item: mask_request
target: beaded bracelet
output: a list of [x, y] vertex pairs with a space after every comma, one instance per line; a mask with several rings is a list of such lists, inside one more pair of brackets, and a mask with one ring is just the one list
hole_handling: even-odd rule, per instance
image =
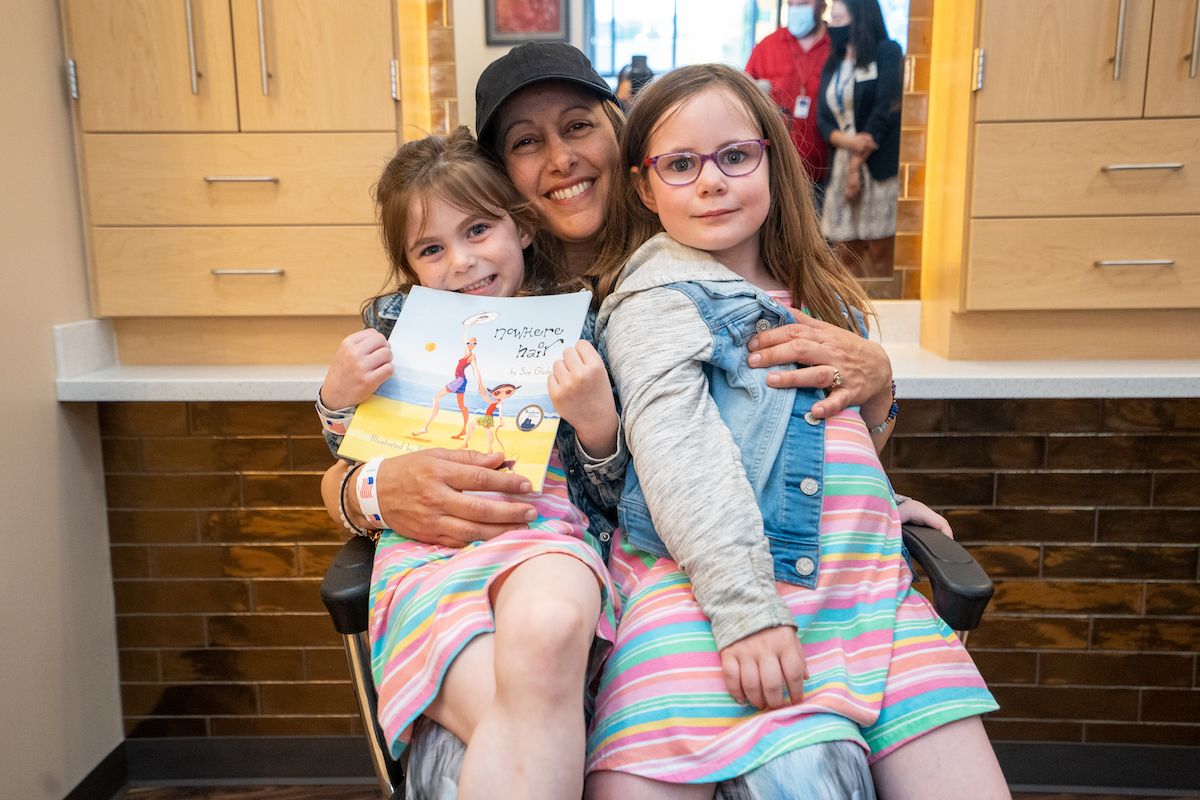
[[375, 540], [379, 532], [372, 532], [357, 526], [350, 520], [346, 506], [346, 488], [356, 471], [364, 465], [356, 464], [348, 469], [342, 479], [339, 491], [339, 511], [343, 525], [355, 535]]
[[891, 390], [892, 402], [887, 416], [884, 421], [877, 425], [869, 428], [869, 433], [874, 434], [882, 434], [887, 428], [896, 418], [899, 412], [899, 407], [896, 395], [896, 385], [894, 379], [891, 384]]

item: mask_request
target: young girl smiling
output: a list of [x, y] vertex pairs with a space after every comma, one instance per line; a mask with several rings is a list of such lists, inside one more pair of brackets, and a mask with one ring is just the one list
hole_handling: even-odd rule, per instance
[[[912, 584], [912, 574], [903, 556], [897, 503], [876, 454], [876, 438], [885, 436], [894, 417], [892, 392], [884, 391], [823, 421], [811, 412], [823, 390], [783, 388], [745, 358], [753, 337], [791, 322], [793, 306], [829, 323], [864, 333], [867, 299], [820, 236], [806, 180], [777, 110], [747, 76], [726, 66], [702, 65], [672, 71], [646, 88], [633, 108], [621, 141], [622, 163], [610, 205], [609, 240], [599, 260], [604, 295], [596, 331], [622, 400], [624, 428], [632, 459], [619, 509], [623, 532], [609, 562], [625, 598], [616, 648], [605, 668], [589, 743], [590, 797], [711, 797], [713, 783], [746, 774], [784, 753], [812, 747], [829, 760], [868, 760], [883, 797], [944, 797], [944, 772], [919, 770], [945, 758], [972, 775], [972, 797], [1007, 797], [1007, 790], [978, 716], [997, 707], [965, 650]], [[863, 776], [817, 797], [870, 797], [871, 777]], [[768, 796], [795, 796], [795, 784], [784, 785]], [[870, 430], [863, 417], [885, 420]]]

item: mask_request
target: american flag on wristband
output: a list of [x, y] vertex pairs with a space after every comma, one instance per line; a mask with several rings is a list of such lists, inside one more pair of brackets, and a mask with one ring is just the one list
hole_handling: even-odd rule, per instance
[[347, 429], [346, 422], [342, 420], [337, 420], [326, 418], [324, 421], [327, 429], [334, 434], [344, 436]]
[[359, 482], [358, 490], [360, 500], [368, 500], [374, 498], [374, 493], [375, 475], [369, 475], [363, 480]]

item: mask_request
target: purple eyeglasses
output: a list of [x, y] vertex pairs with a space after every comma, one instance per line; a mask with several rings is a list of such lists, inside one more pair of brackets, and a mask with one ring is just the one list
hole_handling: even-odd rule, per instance
[[691, 184], [700, 176], [705, 162], [712, 161], [726, 177], [740, 177], [754, 172], [761, 163], [763, 154], [771, 142], [766, 139], [754, 139], [728, 144], [709, 154], [686, 152], [668, 153], [644, 159], [642, 167], [653, 167], [660, 178], [669, 185], [680, 186]]

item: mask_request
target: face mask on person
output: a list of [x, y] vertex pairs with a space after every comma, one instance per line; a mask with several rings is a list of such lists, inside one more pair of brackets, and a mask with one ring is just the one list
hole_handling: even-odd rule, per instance
[[835, 49], [841, 49], [848, 45], [850, 38], [850, 25], [837, 27], [829, 26], [828, 33], [830, 37], [831, 43]]
[[797, 38], [803, 38], [813, 31], [817, 23], [814, 12], [814, 5], [789, 5], [787, 26], [790, 33]]

